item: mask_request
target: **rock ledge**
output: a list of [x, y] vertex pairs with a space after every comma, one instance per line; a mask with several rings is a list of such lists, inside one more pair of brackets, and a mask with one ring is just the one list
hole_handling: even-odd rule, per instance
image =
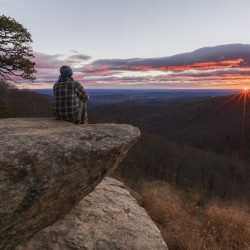
[[42, 229], [52, 224], [59, 219], [64, 217], [82, 198], [89, 194], [106, 175], [110, 171], [116, 167], [140, 136], [139, 130], [131, 125], [101, 124], [78, 126], [67, 122], [57, 121], [53, 119], [25, 119], [0, 119], [0, 249], [12, 249], [29, 238]]
[[114, 179], [106, 177], [97, 187], [96, 189], [83, 199], [80, 202], [71, 212], [51, 226], [44, 229], [38, 233], [26, 244], [17, 248], [17, 250], [39, 250], [43, 249], [50, 250], [70, 250], [74, 249], [95, 250], [157, 250], [167, 250], [167, 247], [163, 239], [159, 230], [147, 214], [145, 210], [136, 203], [136, 201], [125, 188], [124, 184]]

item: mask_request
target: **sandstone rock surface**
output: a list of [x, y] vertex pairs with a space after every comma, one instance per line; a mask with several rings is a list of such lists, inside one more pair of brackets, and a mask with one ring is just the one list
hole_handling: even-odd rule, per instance
[[50, 225], [67, 214], [81, 199], [90, 193], [109, 171], [115, 168], [137, 140], [140, 134], [138, 129], [129, 125], [106, 124], [84, 125], [77, 125], [52, 119], [4, 119], [0, 120], [0, 249], [11, 249], [23, 242], [42, 229]]
[[37, 233], [27, 244], [18, 247], [17, 250], [40, 250], [44, 249], [51, 250], [83, 250], [164, 250], [168, 249], [159, 230], [149, 217], [144, 209], [137, 204], [135, 200], [121, 182], [111, 178], [105, 178], [97, 187], [96, 189], [83, 199], [80, 202], [74, 209], [61, 220]]

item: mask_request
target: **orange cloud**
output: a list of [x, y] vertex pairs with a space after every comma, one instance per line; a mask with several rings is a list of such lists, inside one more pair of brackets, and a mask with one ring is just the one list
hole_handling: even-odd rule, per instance
[[[196, 63], [179, 65], [164, 66], [156, 67], [158, 66], [153, 66], [135, 65], [137, 66], [131, 65], [123, 65], [123, 69], [125, 70], [146, 71], [154, 70], [167, 71], [175, 71], [196, 70], [207, 70], [220, 69], [233, 68], [240, 67], [244, 64], [244, 60], [240, 58], [239, 59], [227, 60], [211, 62], [200, 62]], [[108, 65], [106, 65], [106, 68], [108, 68]]]

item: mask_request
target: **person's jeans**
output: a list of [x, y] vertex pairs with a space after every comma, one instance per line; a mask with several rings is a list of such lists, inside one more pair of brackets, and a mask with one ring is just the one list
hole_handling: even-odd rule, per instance
[[75, 123], [78, 124], [87, 124], [88, 122], [87, 110], [87, 106], [85, 102], [82, 100], [78, 101], [80, 102], [80, 107], [77, 120]]

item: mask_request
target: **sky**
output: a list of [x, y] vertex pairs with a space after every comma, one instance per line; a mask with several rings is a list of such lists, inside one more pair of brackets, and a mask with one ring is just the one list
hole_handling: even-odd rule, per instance
[[[58, 77], [60, 65], [69, 64], [74, 70], [76, 79], [80, 81], [88, 88], [239, 88], [248, 86], [248, 64], [238, 56], [238, 46], [233, 47], [232, 58], [218, 52], [218, 57], [208, 58], [204, 57], [200, 58], [194, 57], [192, 61], [184, 62], [165, 59], [177, 54], [195, 51], [200, 48], [229, 44], [250, 44], [250, 0], [213, 0], [207, 1], [191, 0], [83, 0], [0, 0], [0, 13], [14, 18], [31, 32], [33, 40], [32, 46], [36, 57], [37, 80], [32, 83], [24, 80], [17, 84], [21, 87], [42, 88], [51, 87]], [[238, 63], [224, 67], [222, 57], [231, 60], [242, 60]], [[224, 73], [214, 74], [212, 78], [204, 77], [204, 73], [212, 75], [211, 70], [224, 70]], [[216, 64], [212, 69], [204, 63], [208, 62]], [[235, 68], [238, 73], [227, 72]], [[197, 70], [197, 63], [203, 63]], [[244, 74], [240, 73], [244, 67]], [[192, 72], [195, 77], [190, 76]], [[166, 66], [164, 61], [168, 61]], [[136, 62], [132, 61], [136, 58]]]

